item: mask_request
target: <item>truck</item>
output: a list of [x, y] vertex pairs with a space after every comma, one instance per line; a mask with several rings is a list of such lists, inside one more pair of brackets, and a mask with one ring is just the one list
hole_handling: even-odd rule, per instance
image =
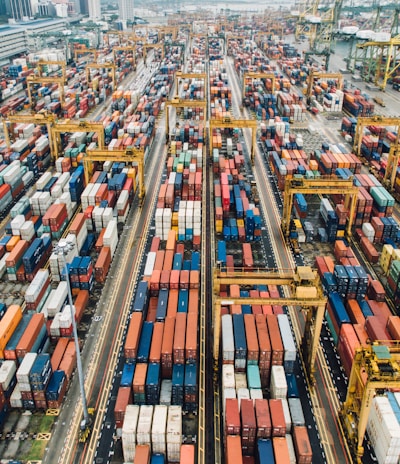
[[374, 98], [373, 96], [373, 101], [379, 105], [383, 107], [387, 106], [386, 105], [384, 101], [381, 97], [377, 96], [375, 96]]

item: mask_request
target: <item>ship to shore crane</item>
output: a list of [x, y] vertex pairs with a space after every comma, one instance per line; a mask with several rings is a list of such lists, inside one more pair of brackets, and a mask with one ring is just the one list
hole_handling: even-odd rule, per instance
[[211, 119], [209, 122], [209, 134], [210, 152], [212, 155], [213, 147], [213, 138], [212, 136], [214, 128], [223, 128], [236, 129], [251, 128], [252, 130], [251, 160], [254, 164], [255, 149], [256, 143], [257, 121], [250, 119], [234, 119], [229, 117], [225, 117], [220, 119]]
[[361, 464], [364, 451], [363, 442], [373, 398], [377, 393], [392, 389], [397, 391], [400, 387], [400, 341], [379, 341], [367, 347], [357, 348], [348, 384], [346, 399], [339, 413], [339, 417], [344, 434], [356, 463]]
[[144, 167], [144, 160], [145, 152], [143, 148], [136, 148], [133, 146], [129, 146], [124, 150], [109, 150], [99, 149], [87, 150], [83, 158], [84, 169], [86, 184], [88, 183], [92, 173], [92, 163], [98, 161], [102, 162], [107, 161], [131, 163], [137, 163], [139, 176], [139, 200], [141, 205], [145, 196]]
[[[10, 133], [13, 133], [13, 128], [14, 124], [19, 123], [32, 123], [38, 125], [46, 125], [49, 138], [50, 148], [50, 152], [53, 159], [55, 155], [54, 148], [52, 143], [51, 134], [51, 128], [52, 124], [56, 121], [56, 117], [51, 113], [44, 112], [46, 113], [37, 113], [29, 115], [25, 114], [26, 115], [18, 114], [14, 115], [10, 115], [3, 119], [4, 136], [6, 144], [9, 149], [10, 145]], [[10, 125], [10, 131], [8, 126], [8, 125]]]
[[358, 189], [353, 183], [353, 179], [342, 179], [332, 176], [325, 176], [317, 179], [295, 178], [287, 179], [285, 183], [284, 197], [284, 201], [281, 226], [284, 235], [287, 240], [289, 239], [291, 214], [293, 206], [293, 197], [295, 193], [310, 194], [345, 194], [345, 205], [349, 210], [349, 215], [346, 229], [348, 236], [351, 236], [351, 231], [353, 220], [355, 216], [355, 212], [358, 193]]
[[270, 79], [272, 88], [271, 89], [271, 93], [275, 93], [275, 87], [276, 77], [274, 73], [270, 72], [271, 73], [259, 72], [244, 72], [243, 75], [242, 97], [243, 100], [245, 97], [245, 93], [246, 81], [250, 79], [252, 80], [257, 79]]
[[308, 104], [310, 99], [311, 99], [313, 87], [315, 80], [324, 79], [336, 79], [338, 83], [337, 88], [342, 91], [343, 85], [343, 75], [340, 73], [324, 73], [316, 71], [311, 71], [308, 77], [307, 87], [306, 94], [307, 102]]
[[115, 90], [116, 84], [116, 73], [117, 65], [113, 63], [95, 64], [97, 63], [90, 63], [86, 65], [86, 77], [88, 82], [90, 82], [90, 69], [107, 70], [111, 70], [111, 74], [113, 87], [113, 90]]
[[60, 135], [63, 133], [86, 132], [86, 133], [93, 132], [98, 133], [98, 144], [100, 149], [103, 149], [104, 145], [104, 128], [103, 123], [99, 123], [87, 121], [82, 120], [82, 121], [73, 122], [67, 119], [60, 122], [54, 123], [51, 129], [51, 139], [53, 146], [52, 154], [53, 153], [55, 158], [60, 151], [61, 145]]
[[186, 107], [193, 108], [204, 108], [203, 115], [204, 120], [206, 117], [207, 100], [187, 100], [176, 97], [166, 102], [166, 109], [165, 113], [166, 117], [166, 140], [168, 143], [169, 137], [169, 107], [182, 108]]
[[[213, 352], [215, 368], [218, 368], [219, 352], [221, 332], [221, 307], [246, 304], [275, 304], [299, 307], [307, 312], [306, 321], [302, 343], [302, 353], [308, 376], [311, 384], [315, 384], [315, 363], [324, 316], [327, 298], [323, 294], [321, 283], [317, 272], [308, 266], [299, 266], [294, 270], [274, 270], [256, 269], [251, 272], [235, 269], [218, 267], [214, 269], [213, 285], [214, 331], [214, 343]], [[234, 284], [241, 286], [260, 284], [269, 285], [280, 285], [289, 287], [291, 291], [291, 296], [277, 299], [265, 298], [233, 298], [220, 296], [221, 286]]]
[[386, 41], [382, 42], [372, 41], [357, 44], [355, 48], [364, 50], [369, 48], [370, 54], [370, 64], [368, 72], [371, 76], [371, 62], [373, 62], [375, 67], [374, 80], [375, 85], [379, 86], [381, 90], [385, 90], [388, 80], [396, 74], [400, 66], [400, 34]]

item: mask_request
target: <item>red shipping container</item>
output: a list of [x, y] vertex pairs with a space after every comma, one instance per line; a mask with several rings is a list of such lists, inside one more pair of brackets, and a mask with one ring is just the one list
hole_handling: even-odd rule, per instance
[[393, 340], [400, 340], [400, 317], [398, 316], [389, 316], [387, 324], [387, 329]]
[[167, 317], [164, 322], [164, 327], [163, 340], [161, 350], [161, 364], [162, 378], [171, 378], [172, 373], [173, 357], [173, 345], [175, 329], [175, 317]]
[[246, 314], [244, 317], [245, 330], [246, 334], [247, 352], [247, 361], [255, 361], [258, 365], [259, 353], [259, 343], [258, 341], [256, 327], [254, 315]]
[[128, 404], [132, 404], [132, 391], [130, 387], [120, 387], [118, 391], [115, 405], [114, 410], [114, 416], [116, 424], [117, 429], [122, 427], [125, 415], [126, 408]]
[[227, 398], [225, 404], [225, 435], [240, 435], [241, 431], [241, 423], [239, 411], [239, 403], [237, 398]]
[[130, 359], [136, 359], [137, 353], [140, 337], [143, 320], [143, 314], [140, 312], [133, 312], [130, 319], [127, 333], [124, 348], [124, 354], [125, 358]]
[[377, 316], [368, 316], [366, 320], [365, 328], [372, 342], [376, 341], [380, 341], [391, 340], [390, 335], [386, 329], [386, 324], [384, 327], [380, 320]]
[[177, 312], [175, 319], [175, 329], [173, 347], [173, 358], [174, 364], [185, 364], [185, 347], [186, 325], [186, 320], [187, 316], [186, 313], [181, 312]]
[[268, 314], [266, 317], [271, 344], [272, 355], [271, 360], [271, 365], [282, 365], [283, 363], [284, 354], [283, 345], [280, 333], [278, 322], [277, 315], [272, 314], [272, 315]]
[[269, 404], [271, 420], [272, 428], [272, 437], [279, 436], [285, 437], [286, 431], [286, 425], [282, 402], [280, 399], [270, 399]]
[[359, 348], [360, 344], [358, 337], [354, 329], [352, 324], [342, 324], [339, 335], [337, 344], [338, 352], [341, 358], [343, 367], [344, 367], [347, 377], [350, 377], [351, 368], [356, 351], [357, 348]]
[[105, 282], [110, 265], [111, 261], [111, 252], [109, 247], [104, 246], [101, 250], [97, 260], [95, 264], [95, 280], [101, 283]]
[[269, 409], [268, 400], [264, 399], [256, 399], [254, 403], [255, 403], [255, 412], [256, 416], [257, 428], [256, 434], [257, 438], [271, 438], [272, 427], [270, 413]]

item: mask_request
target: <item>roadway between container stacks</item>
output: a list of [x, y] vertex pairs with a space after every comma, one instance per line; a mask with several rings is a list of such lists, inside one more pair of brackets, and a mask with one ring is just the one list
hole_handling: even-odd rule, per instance
[[[93, 322], [82, 354], [85, 377], [85, 389], [87, 393], [89, 406], [97, 406], [94, 426], [89, 443], [82, 446], [77, 443], [80, 422], [82, 418], [82, 408], [76, 378], [74, 378], [67, 400], [62, 411], [47, 452], [43, 462], [53, 464], [55, 456], [59, 456], [58, 463], [87, 462], [93, 463], [96, 451], [107, 461], [112, 440], [113, 429], [109, 431], [110, 437], [108, 446], [104, 436], [106, 428], [102, 432], [101, 449], [97, 450], [99, 436], [115, 372], [116, 364], [122, 344], [122, 339], [126, 324], [135, 283], [137, 279], [141, 255], [143, 251], [158, 189], [154, 188], [160, 181], [164, 163], [160, 163], [160, 157], [150, 156], [150, 167], [146, 181], [146, 189], [153, 194], [146, 197], [142, 210], [138, 209], [136, 199], [133, 205], [130, 218], [134, 215], [133, 224], [126, 226], [127, 235], [119, 245], [109, 276], [96, 312], [97, 322]], [[158, 135], [158, 141], [153, 148], [153, 152], [165, 154], [162, 136]], [[156, 158], [158, 170], [154, 173]]]
[[[337, 414], [339, 403], [336, 390], [333, 384], [328, 366], [323, 355], [320, 344], [317, 351], [316, 370], [315, 374], [316, 380], [316, 389], [310, 389], [310, 395], [316, 423], [326, 458], [326, 462], [330, 464], [345, 463], [349, 462], [342, 438], [338, 428]], [[267, 176], [258, 145], [255, 146], [255, 154], [254, 176], [259, 190], [260, 200], [264, 214], [266, 226], [268, 230], [278, 269], [294, 269], [295, 265], [292, 254], [286, 243], [281, 230], [281, 218], [269, 180]], [[296, 335], [297, 345], [301, 347], [301, 339], [304, 328], [304, 317], [300, 317], [299, 312], [293, 308], [289, 308], [293, 327]], [[248, 131], [243, 131], [247, 146], [249, 146], [249, 136]], [[238, 95], [237, 79], [232, 79], [235, 90], [235, 95]], [[334, 439], [337, 435], [341, 446], [337, 447]]]

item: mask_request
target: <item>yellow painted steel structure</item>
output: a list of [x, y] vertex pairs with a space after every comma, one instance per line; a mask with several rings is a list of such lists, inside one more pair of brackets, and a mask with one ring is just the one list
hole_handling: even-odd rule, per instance
[[358, 193], [358, 189], [353, 183], [353, 178], [344, 180], [333, 176], [323, 176], [317, 179], [296, 178], [286, 179], [284, 194], [284, 201], [282, 217], [282, 230], [287, 240], [289, 237], [291, 216], [293, 205], [293, 197], [295, 193], [310, 194], [345, 194], [345, 205], [349, 210], [349, 216], [346, 229], [348, 236], [351, 236], [351, 231], [353, 220], [355, 216], [355, 212]]
[[272, 93], [276, 92], [275, 91], [275, 87], [276, 77], [274, 73], [252, 72], [248, 71], [250, 72], [244, 72], [243, 75], [242, 97], [243, 98], [245, 97], [245, 93], [246, 79], [271, 79], [272, 87]]
[[370, 116], [372, 117], [358, 117], [357, 122], [353, 143], [353, 150], [356, 155], [360, 157], [360, 152], [363, 134], [366, 127], [370, 125], [381, 127], [389, 126], [393, 126], [397, 127], [397, 138], [400, 138], [400, 118], [396, 117]]
[[100, 52], [100, 51], [94, 48], [85, 48], [77, 49], [77, 47], [74, 51], [75, 62], [76, 61], [77, 61], [79, 57], [79, 56], [87, 54], [92, 54], [95, 62]]
[[132, 163], [137, 163], [139, 176], [139, 199], [141, 204], [144, 200], [145, 194], [144, 167], [144, 160], [145, 152], [143, 148], [139, 149], [131, 146], [123, 150], [105, 150], [101, 149], [87, 150], [85, 155], [83, 158], [84, 170], [86, 183], [88, 183], [92, 173], [92, 163], [96, 161], [102, 162], [106, 161]]
[[254, 163], [254, 160], [256, 141], [257, 121], [249, 119], [235, 119], [227, 117], [220, 119], [211, 119], [209, 122], [209, 133], [210, 151], [211, 155], [214, 147], [213, 142], [212, 133], [214, 128], [229, 128], [233, 129], [238, 128], [242, 129], [245, 128], [251, 128], [252, 130], [251, 162]]
[[345, 437], [355, 460], [359, 464], [361, 464], [364, 451], [363, 443], [368, 419], [373, 399], [376, 394], [385, 390], [394, 389], [398, 390], [400, 387], [400, 341], [378, 341], [367, 347], [358, 348], [353, 361], [352, 368], [348, 385], [346, 399], [339, 412], [339, 416]]
[[373, 62], [375, 67], [375, 84], [383, 90], [385, 90], [388, 80], [398, 72], [400, 65], [400, 35], [398, 35], [385, 42], [369, 41], [355, 45], [357, 49], [367, 50], [368, 49], [370, 53], [370, 62]]
[[[294, 270], [278, 270], [256, 269], [248, 271], [218, 267], [214, 269], [213, 283], [214, 333], [214, 343], [213, 350], [214, 362], [218, 365], [221, 332], [221, 307], [226, 306], [246, 304], [275, 304], [301, 307], [302, 310], [306, 310], [306, 321], [302, 343], [303, 357], [311, 385], [315, 383], [315, 363], [319, 341], [325, 310], [327, 298], [323, 295], [322, 286], [317, 272], [307, 266], [299, 266]], [[224, 298], [220, 297], [221, 285], [263, 285], [281, 285], [289, 288], [292, 296], [280, 298]]]
[[[33, 123], [37, 125], [46, 125], [49, 137], [50, 149], [51, 156], [54, 158], [54, 148], [51, 142], [51, 128], [52, 124], [56, 121], [56, 117], [52, 113], [44, 112], [45, 113], [24, 114], [26, 115], [18, 114], [14, 115], [10, 115], [3, 119], [4, 136], [8, 149], [10, 146], [10, 138], [9, 134], [13, 132], [12, 128], [14, 124], [19, 123]], [[10, 132], [8, 125], [12, 126]]]
[[[165, 111], [166, 119], [166, 136], [168, 141], [169, 133], [169, 107], [182, 108], [186, 107], [193, 108], [202, 108], [207, 109], [207, 100], [188, 100], [180, 99], [176, 97], [166, 102], [166, 113]], [[204, 111], [203, 119], [207, 118], [206, 117], [206, 111]]]
[[117, 67], [115, 64], [111, 63], [98, 64], [94, 63], [90, 63], [86, 65], [86, 77], [88, 82], [90, 82], [90, 69], [96, 69], [103, 70], [101, 69], [107, 70], [111, 70], [113, 89], [115, 89], [116, 85], [116, 71]]
[[308, 77], [307, 84], [306, 97], [310, 99], [312, 95], [312, 91], [315, 80], [322, 79], [337, 79], [338, 83], [337, 88], [341, 90], [342, 90], [343, 86], [343, 75], [340, 73], [326, 73], [315, 71], [311, 71], [311, 72]]
[[175, 75], [175, 97], [179, 97], [177, 93], [178, 89], [178, 80], [181, 79], [203, 79], [204, 83], [204, 89], [206, 89], [206, 84], [207, 74], [205, 73], [184, 73], [176, 70]]
[[[63, 61], [57, 61], [39, 60], [36, 64], [36, 73], [30, 75], [26, 77], [28, 95], [29, 101], [32, 108], [34, 105], [34, 99], [32, 98], [32, 94], [31, 87], [36, 84], [58, 84], [58, 89], [60, 93], [60, 101], [62, 105], [64, 101], [64, 87], [66, 80], [66, 63]], [[43, 67], [48, 65], [55, 65], [60, 66], [62, 73], [62, 77], [43, 75]]]
[[60, 122], [55, 122], [51, 128], [51, 141], [53, 145], [53, 149], [52, 153], [56, 159], [58, 156], [59, 149], [61, 145], [60, 134], [64, 133], [85, 132], [94, 132], [98, 134], [98, 145], [101, 150], [104, 146], [104, 128], [103, 123], [98, 123], [87, 121], [81, 121], [73, 122], [68, 119]]

